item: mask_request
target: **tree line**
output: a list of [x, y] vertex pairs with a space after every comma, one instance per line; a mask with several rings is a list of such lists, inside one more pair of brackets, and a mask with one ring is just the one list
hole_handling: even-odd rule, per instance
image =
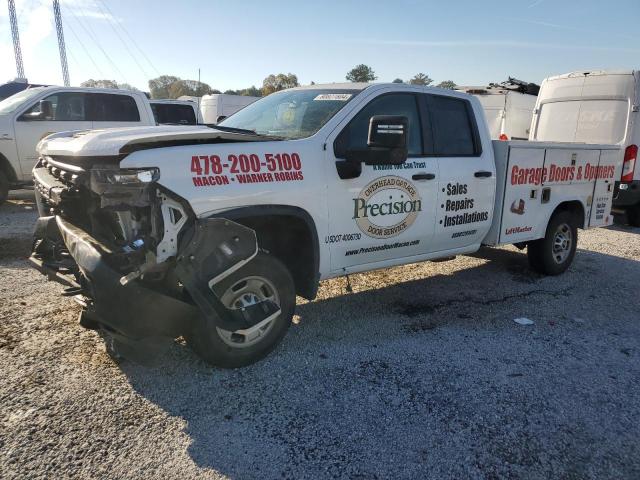
[[[212, 94], [220, 93], [250, 96], [265, 96], [278, 91], [299, 86], [298, 77], [292, 73], [271, 74], [264, 79], [261, 88], [254, 86], [242, 89], [222, 91], [212, 88], [209, 84], [195, 80], [183, 79], [176, 76], [165, 75], [149, 80], [148, 84], [151, 98], [167, 98], [174, 99], [183, 96], [192, 96], [199, 97]], [[350, 82], [371, 82], [377, 79], [375, 72], [369, 65], [361, 64], [356, 66], [347, 73], [345, 79]], [[138, 90], [127, 83], [118, 83], [114, 80], [99, 80], [89, 79], [80, 85], [84, 87], [110, 88], [128, 90]], [[427, 86], [433, 84], [433, 80], [427, 74], [418, 73], [406, 82], [399, 78], [394, 79], [392, 83], [404, 83]], [[447, 89], [454, 89], [458, 87], [452, 80], [444, 80], [434, 86]]]

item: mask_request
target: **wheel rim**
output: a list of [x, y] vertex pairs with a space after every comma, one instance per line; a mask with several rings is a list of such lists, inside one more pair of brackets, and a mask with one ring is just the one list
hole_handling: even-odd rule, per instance
[[[220, 298], [221, 302], [229, 309], [239, 309], [247, 307], [266, 300], [270, 300], [280, 306], [278, 293], [273, 283], [264, 277], [256, 276], [250, 276], [242, 279], [236, 282], [227, 289]], [[246, 348], [254, 345], [262, 340], [273, 327], [276, 320], [275, 318], [263, 321], [250, 328], [233, 332], [216, 327], [219, 335], [224, 343], [234, 348]]]
[[557, 264], [561, 264], [565, 262], [569, 256], [573, 245], [573, 236], [571, 228], [568, 224], [564, 223], [557, 227], [556, 231], [553, 238], [552, 253], [552, 257]]

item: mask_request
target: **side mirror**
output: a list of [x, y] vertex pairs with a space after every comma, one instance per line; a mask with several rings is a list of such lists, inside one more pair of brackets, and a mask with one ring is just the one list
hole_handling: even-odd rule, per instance
[[368, 140], [367, 145], [372, 148], [403, 149], [407, 149], [407, 143], [408, 121], [407, 117], [391, 115], [379, 115], [371, 117], [369, 124]]
[[408, 120], [406, 116], [380, 115], [370, 117], [367, 144], [367, 148], [348, 149], [345, 154], [345, 161], [337, 161], [336, 166], [340, 179], [347, 179], [359, 177], [362, 171], [362, 162], [366, 165], [399, 165], [406, 161], [408, 154], [407, 142], [408, 132]]
[[47, 120], [53, 118], [53, 109], [51, 101], [41, 100], [38, 104], [39, 111], [26, 113], [19, 118], [22, 120]]
[[51, 101], [44, 100], [40, 100], [40, 110], [42, 119], [44, 120], [53, 118], [53, 109]]

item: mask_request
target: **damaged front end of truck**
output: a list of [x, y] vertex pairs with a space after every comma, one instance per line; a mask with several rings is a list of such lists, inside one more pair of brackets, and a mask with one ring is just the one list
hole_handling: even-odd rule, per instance
[[196, 218], [187, 202], [157, 184], [159, 169], [120, 169], [119, 164], [124, 156], [72, 158], [43, 154], [33, 172], [40, 216], [35, 229], [31, 261], [41, 272], [66, 286], [62, 295], [74, 297], [82, 307], [80, 322], [83, 327], [99, 330], [117, 353], [140, 363], [149, 363], [168, 347], [176, 337], [187, 335], [202, 321], [209, 328], [218, 328], [233, 332], [251, 327], [280, 314], [279, 306], [269, 299], [239, 308], [226, 308], [215, 293], [214, 286], [257, 255], [258, 249], [255, 231], [226, 218]]

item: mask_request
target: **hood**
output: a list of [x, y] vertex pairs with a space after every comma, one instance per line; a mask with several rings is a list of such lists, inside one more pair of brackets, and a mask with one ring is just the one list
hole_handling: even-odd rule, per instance
[[231, 142], [264, 141], [264, 137], [249, 134], [225, 132], [208, 127], [196, 125], [197, 126], [156, 126], [117, 128], [94, 130], [75, 131], [55, 133], [44, 138], [37, 146], [37, 150], [40, 154], [54, 156], [85, 157], [103, 157], [124, 155], [138, 150], [165, 146], [189, 144]]

